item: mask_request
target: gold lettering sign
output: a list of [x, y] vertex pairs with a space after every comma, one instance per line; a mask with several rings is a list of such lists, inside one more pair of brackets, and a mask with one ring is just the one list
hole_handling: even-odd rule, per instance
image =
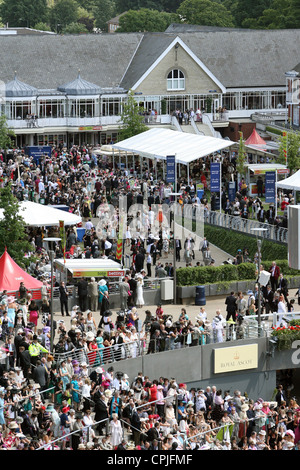
[[257, 368], [258, 366], [258, 344], [251, 344], [253, 345], [236, 346], [238, 347], [219, 348], [214, 350], [214, 373], [220, 373], [236, 371]]

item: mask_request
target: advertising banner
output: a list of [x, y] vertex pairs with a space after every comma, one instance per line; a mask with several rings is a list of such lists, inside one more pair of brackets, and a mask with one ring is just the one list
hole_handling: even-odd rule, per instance
[[271, 204], [276, 202], [276, 174], [275, 170], [270, 172], [266, 172], [265, 177], [265, 201], [267, 204]]
[[211, 179], [210, 184], [210, 188], [211, 192], [220, 192], [220, 185], [221, 169], [221, 165], [218, 161], [218, 163], [211, 163], [210, 168], [210, 177]]

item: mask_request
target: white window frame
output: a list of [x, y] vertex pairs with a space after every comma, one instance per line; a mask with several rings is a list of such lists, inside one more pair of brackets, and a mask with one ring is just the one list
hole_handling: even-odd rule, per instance
[[[173, 69], [168, 73], [167, 78], [167, 90], [170, 91], [185, 90], [185, 76], [184, 72], [180, 69]], [[178, 72], [178, 77], [174, 77], [174, 72]], [[181, 81], [183, 81], [183, 86], [181, 86]], [[179, 75], [181, 74], [182, 76]]]

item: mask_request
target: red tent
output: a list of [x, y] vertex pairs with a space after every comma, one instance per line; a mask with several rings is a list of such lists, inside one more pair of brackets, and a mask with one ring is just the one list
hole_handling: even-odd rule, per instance
[[261, 138], [254, 127], [252, 134], [249, 137], [245, 142], [245, 145], [257, 147], [261, 148], [261, 149], [266, 147], [266, 145], [267, 145], [265, 141], [262, 137]]
[[36, 289], [40, 289], [42, 286], [42, 282], [35, 278], [30, 275], [20, 267], [18, 265], [10, 256], [6, 249], [0, 259], [0, 291], [6, 290], [9, 292], [14, 292], [18, 291], [20, 286], [20, 282], [24, 282], [25, 287], [29, 290]]

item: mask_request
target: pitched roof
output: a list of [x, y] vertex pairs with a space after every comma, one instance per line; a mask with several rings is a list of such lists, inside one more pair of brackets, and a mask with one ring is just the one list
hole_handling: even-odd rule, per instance
[[142, 33], [116, 34], [60, 35], [48, 35], [0, 36], [0, 60], [1, 66], [0, 79], [6, 83], [11, 80], [16, 70], [20, 80], [39, 89], [55, 89], [63, 84], [68, 83], [76, 77], [80, 68], [82, 78], [100, 87], [115, 87], [119, 84], [133, 55], [139, 43]]
[[15, 72], [14, 79], [9, 82], [5, 84], [5, 93], [7, 97], [29, 97], [33, 96], [37, 93], [37, 89], [34, 87], [21, 81], [17, 78], [16, 74]]
[[81, 78], [80, 73], [79, 71], [76, 79], [64, 85], [62, 85], [58, 87], [58, 91], [64, 92], [65, 93], [69, 95], [89, 95], [100, 94], [102, 89], [98, 86]]
[[10, 82], [16, 70], [19, 80], [38, 89], [54, 89], [73, 80], [80, 68], [82, 79], [102, 88], [116, 89], [119, 85], [129, 90], [155, 62], [176, 37], [180, 38], [190, 50], [219, 81], [228, 88], [243, 87], [285, 86], [285, 72], [294, 68], [296, 63], [300, 63], [300, 29], [296, 30], [212, 30], [203, 31], [175, 33], [130, 33], [71, 35], [28, 35], [0, 36], [0, 79], [5, 83]]
[[121, 83], [126, 88], [131, 88], [155, 61], [166, 47], [178, 36], [186, 45], [201, 61], [227, 88], [242, 87], [262, 87], [267, 86], [280, 87], [285, 86], [285, 72], [294, 67], [296, 62], [300, 62], [300, 54], [298, 45], [300, 41], [300, 29], [294, 30], [242, 30], [230, 28], [226, 29], [209, 30], [192, 32], [181, 32], [177, 34], [167, 33], [146, 33]]

